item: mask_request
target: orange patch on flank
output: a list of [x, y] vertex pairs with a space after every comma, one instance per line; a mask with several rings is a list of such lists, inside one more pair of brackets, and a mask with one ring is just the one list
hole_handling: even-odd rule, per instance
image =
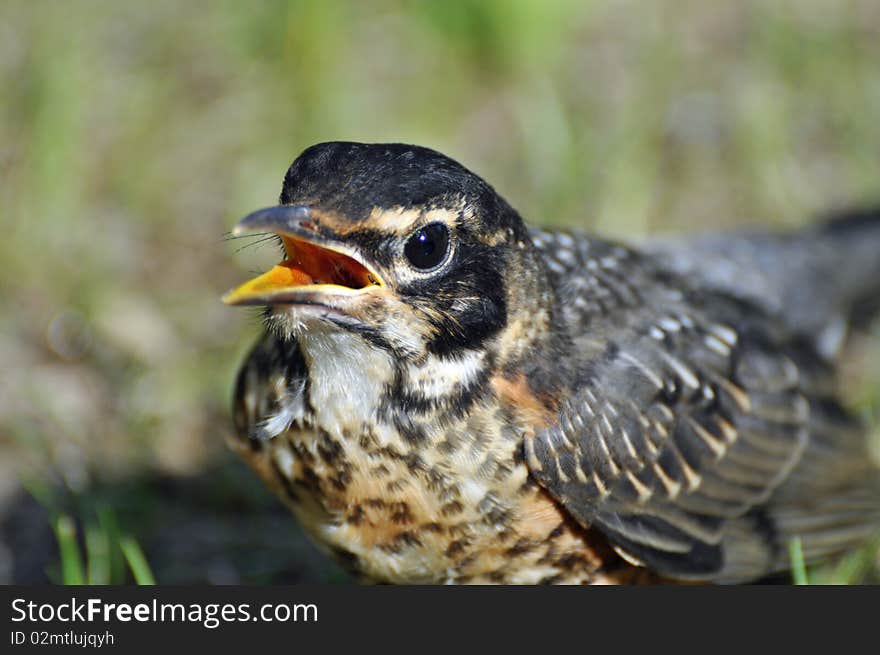
[[567, 519], [567, 515], [556, 502], [549, 498], [545, 492], [541, 491], [520, 506], [520, 514], [517, 526], [517, 531], [524, 536], [537, 540], [544, 540], [548, 534]]
[[497, 374], [491, 378], [491, 383], [498, 397], [514, 406], [527, 423], [536, 428], [546, 427], [556, 420], [556, 414], [553, 408], [549, 407], [532, 391], [524, 374], [519, 374], [515, 379], [511, 380]]

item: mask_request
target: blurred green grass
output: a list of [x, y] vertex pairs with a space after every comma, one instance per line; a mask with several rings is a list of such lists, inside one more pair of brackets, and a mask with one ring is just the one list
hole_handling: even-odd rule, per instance
[[[42, 480], [78, 518], [81, 541], [95, 509], [80, 502], [98, 489], [112, 507], [133, 503], [141, 510], [119, 513], [152, 560], [167, 561], [167, 500], [156, 501], [155, 479], [197, 479], [202, 487], [227, 484], [237, 465], [224, 450], [231, 382], [241, 357], [258, 328], [256, 316], [224, 308], [217, 298], [269, 253], [256, 247], [239, 253], [221, 236], [244, 212], [276, 201], [285, 168], [302, 148], [322, 140], [405, 141], [436, 147], [481, 173], [533, 223], [578, 226], [618, 237], [749, 224], [796, 226], [821, 209], [876, 200], [880, 189], [880, 8], [874, 0], [716, 3], [557, 0], [318, 2], [198, 3], [5, 0], [0, 6], [0, 209], [5, 238], [0, 239], [0, 358], [7, 371], [0, 380], [0, 507], [17, 502], [21, 476]], [[0, 555], [0, 580], [32, 580], [43, 573], [16, 569], [18, 549], [36, 547], [17, 538]], [[277, 508], [257, 483], [243, 473], [235, 489], [253, 499], [231, 511], [262, 513]], [[320, 559], [303, 544], [292, 563], [272, 555], [280, 577], [290, 580]], [[190, 508], [223, 529], [226, 497]], [[273, 570], [244, 571], [234, 562], [219, 579], [271, 581]], [[859, 404], [876, 415], [880, 393], [875, 382], [858, 393]], [[214, 577], [192, 578], [170, 565], [156, 573], [161, 583]], [[867, 373], [880, 371], [880, 356], [874, 346], [861, 363]], [[53, 542], [51, 530], [35, 530], [33, 539]], [[341, 575], [328, 566], [327, 580]]]

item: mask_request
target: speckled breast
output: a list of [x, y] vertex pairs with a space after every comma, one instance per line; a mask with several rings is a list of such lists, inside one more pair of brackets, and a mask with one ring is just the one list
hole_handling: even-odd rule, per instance
[[600, 536], [573, 523], [532, 479], [522, 458], [521, 440], [515, 430], [505, 430], [495, 408], [484, 407], [440, 432], [430, 432], [423, 442], [415, 445], [385, 423], [362, 427], [358, 433], [333, 434], [319, 428], [294, 426], [258, 447], [240, 444], [248, 461], [286, 503], [313, 539], [351, 570], [373, 581], [404, 583], [588, 583], [619, 582], [629, 573]]

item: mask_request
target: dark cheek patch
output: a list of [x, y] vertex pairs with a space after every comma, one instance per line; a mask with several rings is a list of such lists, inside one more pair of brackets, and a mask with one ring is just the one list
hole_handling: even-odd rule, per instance
[[466, 348], [476, 348], [503, 329], [507, 322], [506, 288], [500, 270], [503, 264], [501, 258], [494, 249], [483, 247], [461, 248], [448, 270], [431, 279], [415, 282], [407, 288], [400, 290], [403, 300], [417, 307], [423, 306], [433, 328], [433, 335], [427, 343], [428, 352], [441, 356]]

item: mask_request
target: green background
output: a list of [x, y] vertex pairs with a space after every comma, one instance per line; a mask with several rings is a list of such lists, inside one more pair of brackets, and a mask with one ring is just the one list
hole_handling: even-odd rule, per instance
[[[249, 472], [227, 452], [230, 388], [238, 362], [260, 327], [256, 313], [223, 307], [219, 295], [274, 259], [275, 248], [223, 240], [239, 216], [276, 201], [285, 168], [304, 147], [322, 140], [403, 141], [438, 148], [484, 176], [532, 223], [575, 226], [618, 238], [746, 225], [795, 227], [821, 210], [876, 201], [880, 195], [880, 3], [873, 0], [776, 2], [395, 1], [359, 2], [62, 2], [6, 0], [0, 4], [0, 364], [0, 581], [75, 580], [77, 557], [89, 560], [83, 574], [96, 581], [132, 579], [117, 546], [139, 546], [160, 582], [259, 582], [344, 580], [301, 536], [296, 526]], [[880, 396], [876, 383], [880, 360], [876, 339], [859, 341], [847, 385], [852, 405], [876, 421]], [[847, 581], [877, 577], [876, 545], [817, 578]]]

